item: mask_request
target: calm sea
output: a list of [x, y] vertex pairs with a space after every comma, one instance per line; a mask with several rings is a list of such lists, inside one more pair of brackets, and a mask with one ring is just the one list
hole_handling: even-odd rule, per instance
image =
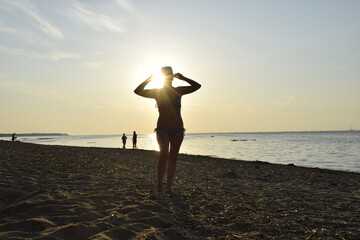
[[[342, 170], [360, 172], [360, 131], [333, 131], [331, 132], [285, 132], [263, 133], [216, 133], [186, 134], [180, 152], [189, 154], [213, 156], [223, 158], [252, 161], [261, 161], [284, 164], [294, 164], [298, 166], [316, 167], [328, 169]], [[105, 147], [118, 148], [122, 147], [121, 139], [121, 135], [66, 135], [64, 136], [41, 136], [19, 137], [20, 141], [42, 144], [95, 147]], [[142, 135], [138, 134], [138, 149], [158, 150], [155, 134]], [[132, 148], [132, 135], [128, 134], [127, 148]], [[2, 138], [2, 140], [9, 140], [9, 138]]]

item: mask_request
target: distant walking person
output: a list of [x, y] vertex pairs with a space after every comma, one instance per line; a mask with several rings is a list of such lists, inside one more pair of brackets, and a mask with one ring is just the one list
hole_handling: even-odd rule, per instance
[[123, 147], [125, 150], [126, 146], [126, 142], [127, 138], [124, 132], [122, 138]]
[[[160, 89], [144, 89], [153, 79], [153, 75], [152, 75], [137, 87], [134, 91], [137, 94], [143, 97], [149, 98], [153, 98], [156, 100], [159, 113], [159, 117], [157, 122], [156, 135], [160, 150], [160, 154], [157, 169], [157, 191], [162, 193], [163, 187], [163, 179], [167, 167], [167, 191], [171, 191], [171, 189], [175, 173], [178, 153], [184, 137], [184, 131], [185, 131], [181, 114], [181, 96], [194, 92], [202, 86], [198, 83], [185, 77], [179, 73], [173, 74], [173, 71], [171, 67], [162, 67], [161, 72], [164, 78], [164, 86]], [[174, 77], [188, 83], [190, 86], [173, 87], [172, 84]]]
[[13, 133], [12, 136], [12, 141], [14, 142], [15, 141], [17, 137], [16, 138], [15, 133]]
[[133, 133], [132, 142], [133, 140], [133, 149], [136, 149], [137, 147], [137, 135], [135, 130]]

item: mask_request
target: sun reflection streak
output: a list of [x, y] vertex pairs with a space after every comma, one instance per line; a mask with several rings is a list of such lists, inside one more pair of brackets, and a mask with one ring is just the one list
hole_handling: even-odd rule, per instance
[[156, 134], [154, 133], [150, 134], [149, 135], [152, 141], [154, 148], [156, 151], [160, 151], [156, 136]]

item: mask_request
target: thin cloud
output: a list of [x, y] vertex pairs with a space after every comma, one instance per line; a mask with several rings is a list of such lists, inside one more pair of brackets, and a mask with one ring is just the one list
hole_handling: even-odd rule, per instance
[[103, 56], [103, 52], [99, 51], [93, 51], [92, 53], [95, 55], [101, 56], [102, 54]]
[[29, 84], [21, 82], [17, 82], [6, 80], [6, 76], [0, 73], [0, 89], [1, 89], [13, 92], [30, 96], [39, 97], [44, 98], [50, 100], [63, 102], [83, 107], [111, 108], [117, 108], [113, 103], [99, 102], [93, 102], [86, 100], [77, 99], [72, 96], [56, 91], [37, 86], [33, 84]]
[[8, 27], [2, 24], [0, 20], [0, 31], [3, 32], [14, 34], [19, 35], [26, 35], [26, 34], [22, 32], [17, 29]]
[[12, 6], [21, 11], [30, 19], [35, 23], [38, 28], [39, 28], [45, 33], [57, 39], [62, 39], [63, 35], [61, 31], [43, 18], [35, 11], [34, 6], [29, 3], [31, 2], [25, 1], [4, 1], [4, 3], [8, 3], [7, 4]]
[[24, 41], [30, 43], [34, 43], [49, 46], [50, 46], [54, 45], [29, 31], [25, 31], [23, 30], [10, 27], [6, 26], [0, 21], [0, 32], [5, 32], [3, 33], [11, 34], [15, 35], [19, 37]]
[[75, 55], [70, 53], [53, 50], [45, 51], [42, 52], [40, 51], [29, 50], [20, 48], [16, 48], [8, 47], [0, 45], [0, 53], [12, 55], [25, 56], [30, 58], [46, 60], [56, 61], [64, 59], [70, 59], [77, 58], [79, 57]]
[[88, 69], [96, 68], [102, 65], [100, 62], [81, 62], [80, 65], [80, 67]]
[[125, 19], [121, 17], [117, 16], [112, 16], [103, 14], [87, 5], [78, 2], [73, 3], [73, 8], [70, 12], [69, 16], [75, 20], [96, 31], [101, 32], [125, 32]]
[[49, 89], [45, 89], [31, 84], [23, 83], [0, 79], [0, 88], [9, 91], [27, 95], [45, 98], [55, 100], [69, 102], [73, 102], [73, 98], [69, 96], [53, 91]]
[[130, 1], [124, 0], [116, 0], [116, 3], [121, 7], [124, 9], [125, 9], [131, 12], [133, 11], [133, 9], [129, 2]]
[[299, 103], [303, 102], [303, 101], [296, 98], [296, 96], [282, 96], [280, 99], [280, 100], [273, 102], [273, 105], [276, 106], [285, 106], [290, 105], [295, 103]]

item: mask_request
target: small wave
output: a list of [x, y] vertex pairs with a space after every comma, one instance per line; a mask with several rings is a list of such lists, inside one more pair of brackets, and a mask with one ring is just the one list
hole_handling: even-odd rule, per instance
[[230, 141], [234, 142], [241, 141], [255, 141], [255, 139], [231, 139]]
[[51, 140], [55, 138], [40, 137], [42, 138], [37, 138], [37, 140]]

